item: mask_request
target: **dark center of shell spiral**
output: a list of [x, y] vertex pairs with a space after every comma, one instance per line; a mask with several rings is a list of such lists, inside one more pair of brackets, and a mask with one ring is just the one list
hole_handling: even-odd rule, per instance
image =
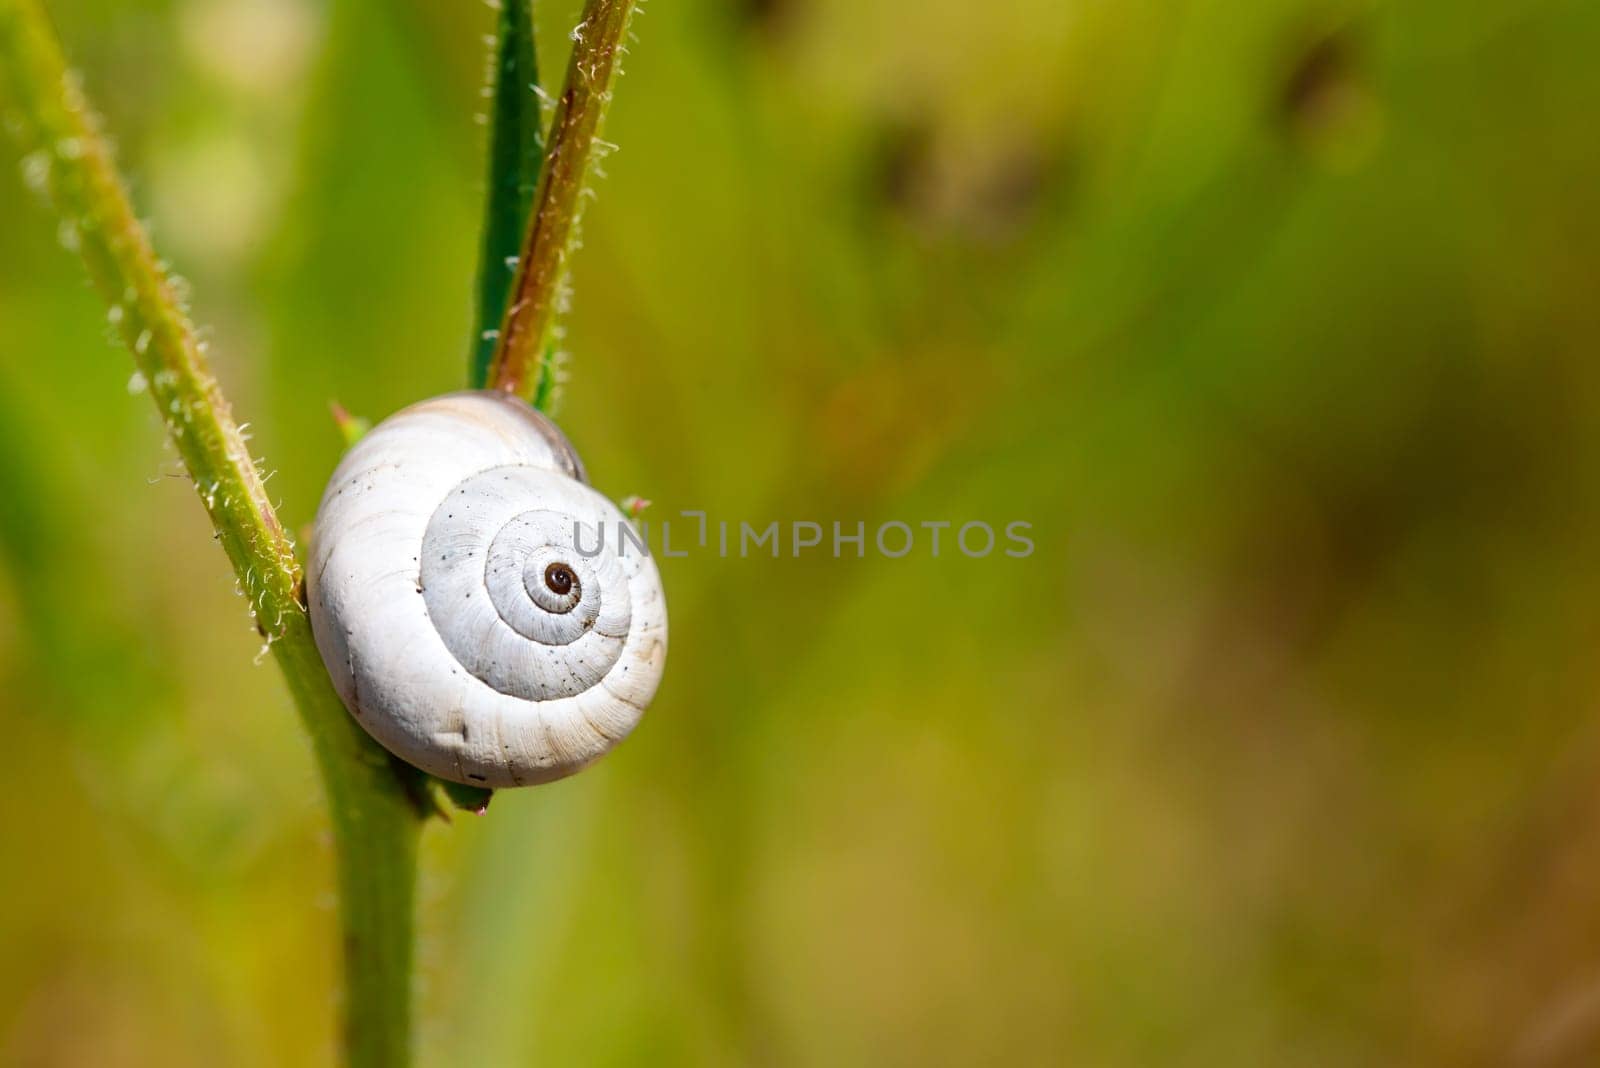
[[563, 563], [552, 563], [545, 570], [544, 580], [548, 588], [557, 595], [566, 596], [578, 582], [570, 566]]
[[563, 476], [537, 467], [496, 467], [462, 480], [430, 517], [419, 563], [419, 582], [433, 629], [467, 673], [502, 693], [537, 702], [574, 696], [597, 684], [619, 658], [632, 620], [628, 577], [611, 552], [592, 550], [601, 541], [603, 517], [594, 513], [589, 489]]

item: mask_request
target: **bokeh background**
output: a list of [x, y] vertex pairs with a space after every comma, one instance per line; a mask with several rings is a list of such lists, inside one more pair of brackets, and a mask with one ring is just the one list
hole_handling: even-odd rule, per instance
[[[421, 1042], [426, 1065], [1568, 1065], [1600, 1060], [1600, 10], [1584, 0], [649, 0], [607, 130], [615, 143], [575, 268], [571, 379], [559, 414], [603, 490], [733, 520], [1031, 520], [1038, 549], [1030, 559], [664, 560], [674, 642], [663, 690], [637, 735], [594, 770], [427, 830], [422, 895]], [[0, 174], [0, 720], [6, 763], [0, 857], [0, 1064], [301, 1066], [332, 1061], [336, 987], [330, 850], [310, 753], [187, 483], [51, 216], [8, 165]], [[486, 6], [455, 0], [52, 0], [51, 13], [107, 122], [162, 251], [189, 280], [222, 377], [295, 527], [306, 525], [340, 448], [327, 401], [373, 417], [464, 383], [480, 196]], [[576, 3], [540, 4], [545, 84], [558, 84]]]

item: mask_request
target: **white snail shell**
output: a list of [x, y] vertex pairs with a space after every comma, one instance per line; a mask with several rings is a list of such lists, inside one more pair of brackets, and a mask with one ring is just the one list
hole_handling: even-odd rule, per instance
[[520, 400], [498, 392], [462, 392], [423, 401], [384, 420], [347, 452], [330, 480], [317, 513], [307, 577], [308, 604], [318, 648], [344, 703], [366, 730], [392, 753], [436, 776], [467, 784], [497, 787], [543, 783], [571, 774], [603, 755], [632, 730], [655, 693], [664, 665], [668, 629], [664, 599], [655, 562], [618, 534], [623, 517], [614, 505], [589, 486], [576, 452], [552, 422]]

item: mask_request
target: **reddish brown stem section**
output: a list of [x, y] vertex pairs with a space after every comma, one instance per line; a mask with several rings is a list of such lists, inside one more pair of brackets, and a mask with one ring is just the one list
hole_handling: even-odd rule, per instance
[[624, 49], [623, 43], [636, 0], [589, 0], [573, 36], [575, 41], [563, 90], [554, 115], [537, 193], [490, 372], [489, 386], [531, 399], [539, 379], [539, 371], [561, 305], [566, 263], [576, 236], [589, 167], [599, 141], [598, 137]]

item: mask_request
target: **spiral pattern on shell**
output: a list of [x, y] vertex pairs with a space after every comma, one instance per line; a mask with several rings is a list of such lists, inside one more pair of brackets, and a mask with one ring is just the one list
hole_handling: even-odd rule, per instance
[[569, 775], [601, 756], [631, 731], [653, 696], [665, 662], [667, 627], [665, 604], [655, 562], [619, 535], [622, 514], [590, 486], [575, 451], [552, 422], [519, 400], [499, 392], [467, 392], [433, 398], [401, 411], [371, 430], [345, 455], [328, 484], [317, 514], [307, 578], [308, 601], [317, 645], [344, 703], [370, 734], [402, 759], [448, 780], [483, 786], [533, 785]]

